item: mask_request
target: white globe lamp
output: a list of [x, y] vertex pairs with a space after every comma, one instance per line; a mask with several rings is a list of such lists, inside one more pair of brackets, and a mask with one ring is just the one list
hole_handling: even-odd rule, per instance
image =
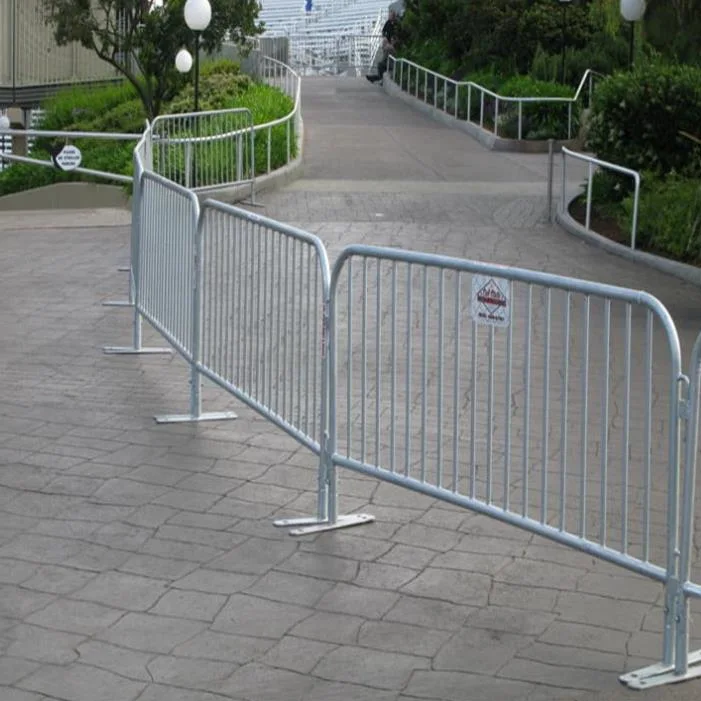
[[623, 18], [629, 22], [635, 22], [641, 20], [645, 12], [646, 7], [645, 0], [621, 0], [620, 5], [620, 11]]
[[5, 130], [10, 128], [11, 124], [9, 118], [5, 115], [0, 115], [0, 130]]
[[187, 0], [184, 9], [185, 22], [190, 29], [196, 32], [204, 31], [210, 25], [212, 12], [209, 0]]
[[643, 18], [646, 8], [646, 4], [645, 0], [620, 0], [620, 11], [623, 19], [630, 23], [630, 37], [629, 60], [629, 69], [633, 68], [634, 54], [635, 30], [635, 22], [639, 21]]
[[176, 54], [175, 63], [176, 68], [179, 72], [184, 74], [189, 72], [191, 70], [193, 63], [193, 58], [189, 51], [183, 48]]

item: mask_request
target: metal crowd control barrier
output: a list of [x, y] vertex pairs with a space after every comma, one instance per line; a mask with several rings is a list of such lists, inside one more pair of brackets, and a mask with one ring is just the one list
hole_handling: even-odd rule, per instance
[[317, 454], [322, 440], [321, 417], [325, 415], [326, 380], [319, 351], [327, 321], [321, 314], [328, 292], [330, 274], [326, 250], [318, 237], [244, 210], [208, 200], [202, 208], [197, 246], [198, 270], [196, 288], [199, 292], [198, 309], [201, 337], [196, 362], [197, 370], [269, 419]]
[[133, 346], [109, 351], [135, 353], [165, 351], [141, 347], [141, 318], [145, 318], [190, 365], [190, 413], [158, 421], [197, 421], [234, 417], [231, 412], [202, 414], [200, 388], [204, 376], [255, 410], [319, 456], [317, 510], [310, 518], [276, 520], [297, 536], [370, 522], [371, 514], [338, 515], [338, 468], [346, 468], [500, 520], [647, 577], [665, 586], [662, 662], [620, 677], [629, 687], [646, 688], [701, 675], [701, 652], [689, 653], [689, 599], [701, 596], [701, 587], [691, 581], [701, 357], [701, 336], [694, 347], [690, 379], [683, 374], [678, 332], [666, 307], [648, 293], [532, 271], [389, 248], [356, 245], [343, 249], [332, 270], [322, 241], [310, 234], [228, 205], [207, 201], [201, 208], [194, 192], [153, 172], [150, 125], [135, 150], [134, 215], [131, 264], [134, 302]]
[[152, 137], [154, 145], [153, 156], [155, 171], [174, 182], [197, 192], [201, 192], [226, 186], [249, 184], [251, 189], [251, 198], [254, 199], [255, 175], [255, 134], [252, 113], [247, 107], [214, 111], [160, 116], [153, 121]]

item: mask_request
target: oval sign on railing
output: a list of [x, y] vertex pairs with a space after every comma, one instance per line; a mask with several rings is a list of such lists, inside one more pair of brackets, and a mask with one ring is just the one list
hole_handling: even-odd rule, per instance
[[74, 170], [80, 166], [82, 159], [81, 151], [75, 145], [66, 145], [57, 152], [52, 154], [52, 159], [56, 167], [63, 171], [70, 171]]

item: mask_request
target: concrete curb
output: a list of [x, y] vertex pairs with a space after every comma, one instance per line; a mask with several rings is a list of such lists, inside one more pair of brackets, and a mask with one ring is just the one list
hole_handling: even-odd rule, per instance
[[0, 212], [5, 212], [29, 210], [79, 210], [83, 209], [90, 210], [105, 208], [129, 208], [131, 199], [122, 186], [83, 182], [63, 182], [39, 187], [10, 194], [0, 197]]
[[555, 210], [555, 221], [567, 232], [582, 239], [588, 243], [631, 261], [645, 265], [694, 285], [701, 287], [701, 268], [675, 261], [653, 254], [629, 248], [592, 231], [587, 230], [569, 214], [569, 207], [579, 193], [567, 197], [565, 211]]
[[[383, 88], [387, 94], [401, 100], [445, 125], [462, 130], [474, 138], [489, 150], [504, 152], [525, 153], [548, 153], [548, 140], [531, 141], [511, 139], [499, 137], [475, 124], [458, 119], [406, 93], [386, 74], [383, 83]], [[563, 145], [568, 148], [575, 148], [578, 143], [578, 139], [562, 140], [554, 140], [554, 150], [559, 151]]]
[[[303, 176], [304, 138], [304, 128], [303, 121], [300, 117], [299, 126], [299, 132], [297, 137], [298, 147], [298, 154], [296, 158], [286, 165], [263, 176], [255, 179], [255, 195], [268, 192], [282, 187]], [[209, 190], [204, 193], [197, 193], [201, 202], [207, 199], [218, 199], [223, 202], [231, 204], [242, 202], [250, 197], [251, 190], [249, 185], [235, 186]]]

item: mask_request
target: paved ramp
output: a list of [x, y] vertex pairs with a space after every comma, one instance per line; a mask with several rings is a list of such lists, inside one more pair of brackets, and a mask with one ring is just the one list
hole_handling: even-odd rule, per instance
[[[67, 213], [0, 215], [0, 597], [0, 700], [5, 701], [540, 701], [643, 699], [619, 687], [617, 675], [657, 659], [661, 644], [661, 588], [647, 580], [495, 522], [384, 484], [342, 473], [342, 508], [374, 512], [376, 525], [294, 541], [270, 525], [274, 515], [307, 513], [314, 508], [315, 461], [306, 451], [245, 408], [236, 422], [195, 426], [155, 426], [152, 414], [184, 410], [188, 399], [187, 370], [178, 359], [103, 357], [100, 346], [128, 342], [129, 311], [99, 306], [101, 299], [121, 294], [127, 285], [115, 267], [128, 259], [128, 229], [123, 214], [104, 212], [83, 216]], [[593, 248], [548, 225], [545, 215], [545, 157], [490, 154], [467, 136], [423, 117], [362, 80], [305, 80], [306, 175], [300, 181], [263, 198], [266, 213], [318, 232], [333, 250], [352, 242], [380, 243], [513, 264], [648, 289], [666, 303], [679, 324], [686, 353], [701, 322], [701, 291]], [[700, 686], [694, 682], [652, 692], [654, 699], [697, 700]], [[215, 410], [232, 406], [225, 393], [207, 386], [204, 407]]]

